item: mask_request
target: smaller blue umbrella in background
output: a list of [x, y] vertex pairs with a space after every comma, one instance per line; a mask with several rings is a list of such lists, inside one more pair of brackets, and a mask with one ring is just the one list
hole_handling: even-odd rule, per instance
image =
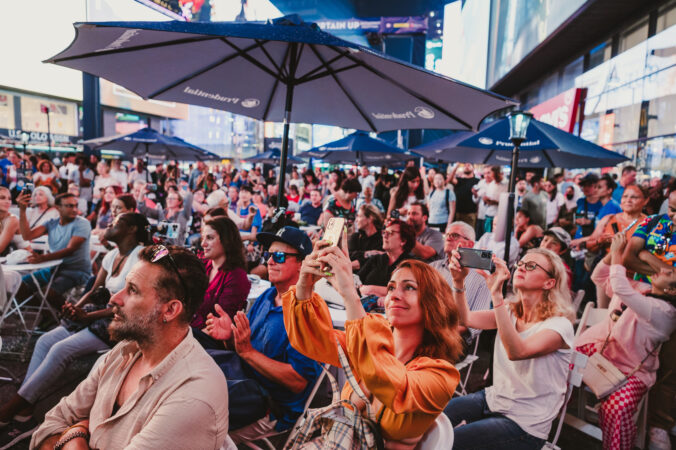
[[196, 161], [219, 160], [220, 156], [185, 141], [180, 138], [164, 135], [151, 128], [147, 127], [132, 133], [97, 138], [79, 142], [93, 150], [102, 149], [115, 150], [123, 153], [124, 157], [130, 159], [134, 157], [138, 158], [189, 161]]
[[[525, 168], [586, 168], [609, 167], [627, 161], [627, 157], [599, 146], [593, 143], [540, 121], [531, 119], [526, 138], [520, 146], [518, 166]], [[510, 165], [514, 147], [510, 139], [509, 119], [505, 118], [490, 124], [477, 133], [461, 132], [413, 149], [427, 158], [450, 162], [462, 162], [493, 165]]]
[[309, 150], [298, 155], [302, 157], [310, 157], [334, 164], [351, 164], [385, 166], [398, 165], [411, 159], [418, 159], [421, 155], [398, 148], [381, 139], [371, 137], [365, 132], [358, 131], [343, 138]]
[[[244, 159], [244, 161], [253, 164], [257, 163], [268, 164], [280, 165], [281, 150], [277, 149], [271, 149], [257, 155]], [[295, 164], [303, 164], [307, 162], [304, 160], [290, 154], [287, 158], [287, 162]]]

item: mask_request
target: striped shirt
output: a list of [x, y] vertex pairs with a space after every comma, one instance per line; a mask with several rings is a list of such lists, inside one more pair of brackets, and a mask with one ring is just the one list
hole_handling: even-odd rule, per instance
[[[468, 305], [470, 311], [486, 310], [490, 309], [491, 295], [484, 278], [474, 269], [470, 269], [468, 276], [464, 280], [465, 295]], [[448, 283], [452, 287], [452, 277], [448, 267], [448, 256], [443, 259], [430, 263], [431, 267], [435, 268], [444, 278]], [[469, 328], [473, 342], [481, 330]]]

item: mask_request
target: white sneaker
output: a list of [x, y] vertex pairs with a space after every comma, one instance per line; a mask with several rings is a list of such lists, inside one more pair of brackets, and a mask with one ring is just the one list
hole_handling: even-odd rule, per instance
[[664, 429], [655, 427], [651, 427], [649, 431], [649, 441], [648, 450], [671, 450], [671, 443], [669, 433]]

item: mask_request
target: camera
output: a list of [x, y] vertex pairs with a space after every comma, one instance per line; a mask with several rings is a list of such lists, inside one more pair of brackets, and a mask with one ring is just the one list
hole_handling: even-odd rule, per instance
[[162, 221], [157, 224], [156, 229], [157, 234], [168, 239], [179, 239], [179, 224], [174, 222], [170, 222]]

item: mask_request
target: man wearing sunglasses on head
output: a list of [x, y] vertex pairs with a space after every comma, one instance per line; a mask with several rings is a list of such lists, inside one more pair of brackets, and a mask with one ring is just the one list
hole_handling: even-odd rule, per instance
[[268, 250], [262, 255], [267, 263], [269, 281], [274, 285], [258, 297], [248, 313], [238, 312], [232, 321], [227, 314], [208, 315], [204, 331], [213, 338], [224, 341], [226, 347], [235, 351], [244, 363], [245, 368], [251, 368], [253, 377], [268, 393], [275, 407], [267, 414], [254, 422], [230, 432], [230, 436], [236, 444], [262, 438], [285, 430], [291, 427], [302, 412], [307, 398], [321, 370], [318, 363], [302, 355], [290, 345], [283, 320], [281, 296], [297, 283], [303, 259], [312, 252], [312, 242], [304, 232], [295, 227], [285, 226], [275, 233], [257, 233], [257, 240]]
[[139, 260], [126, 276], [125, 287], [110, 299], [114, 314], [109, 330], [111, 339], [119, 342], [95, 367], [75, 391], [60, 401], [45, 417], [45, 421], [33, 436], [30, 448], [50, 449], [73, 448], [89, 449], [135, 448], [218, 449], [226, 441], [228, 428], [228, 393], [224, 374], [192, 335], [189, 324], [192, 317], [203, 299], [208, 282], [204, 267], [195, 255], [183, 248], [157, 245], [144, 248], [139, 254]]

